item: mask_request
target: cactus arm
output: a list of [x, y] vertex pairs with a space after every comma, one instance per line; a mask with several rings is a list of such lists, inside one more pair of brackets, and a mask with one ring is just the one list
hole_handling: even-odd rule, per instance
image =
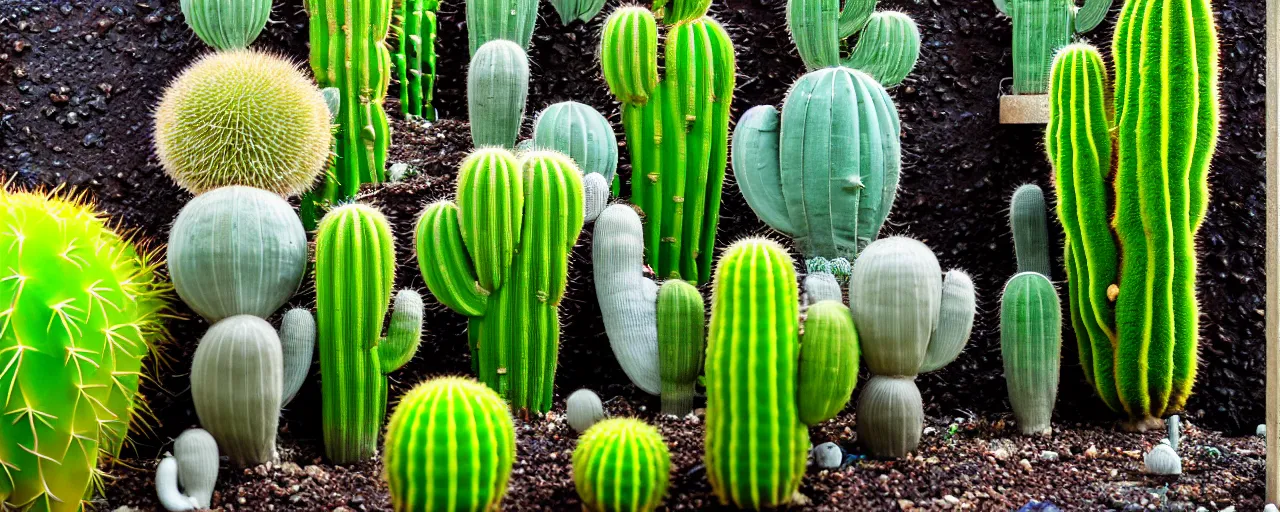
[[841, 60], [842, 65], [867, 72], [885, 87], [890, 87], [900, 84], [913, 69], [918, 61], [921, 43], [921, 37], [917, 26], [913, 19], [903, 13], [890, 11], [874, 13], [862, 30], [859, 39], [847, 58]]
[[661, 391], [662, 413], [683, 416], [692, 412], [696, 380], [702, 368], [702, 361], [705, 350], [705, 308], [703, 299], [696, 287], [683, 280], [668, 280], [660, 287], [657, 299], [657, 339], [659, 360], [658, 365], [661, 378]]
[[614, 204], [605, 209], [595, 223], [592, 247], [592, 259], [597, 298], [609, 343], [624, 372], [635, 385], [650, 394], [659, 394], [662, 387], [660, 379], [656, 308], [658, 286], [643, 274], [644, 231], [640, 217], [632, 207], [624, 204]]
[[465, 247], [469, 250], [481, 288], [490, 291], [497, 290], [503, 283], [522, 236], [521, 228], [526, 195], [521, 165], [513, 155], [502, 150], [483, 149], [474, 153], [463, 162], [458, 179], [458, 225]]
[[280, 338], [283, 357], [283, 398], [280, 406], [287, 406], [296, 395], [306, 378], [312, 365], [316, 338], [316, 323], [309, 310], [299, 308], [291, 310], [284, 315], [280, 329]]
[[461, 314], [473, 317], [481, 316], [486, 312], [490, 292], [480, 285], [463, 240], [458, 223], [458, 207], [450, 202], [437, 202], [428, 206], [419, 220], [415, 237], [419, 267], [429, 290], [441, 303]]
[[971, 334], [976, 310], [975, 306], [976, 300], [974, 285], [971, 278], [962, 271], [952, 270], [947, 272], [942, 284], [942, 298], [940, 303], [938, 323], [933, 332], [920, 371], [922, 373], [934, 371], [943, 367], [955, 360], [963, 349]]
[[195, 499], [185, 495], [179, 490], [177, 462], [172, 456], [166, 456], [157, 466], [155, 478], [157, 497], [163, 507], [170, 512], [182, 512], [199, 509]]
[[768, 104], [752, 108], [742, 115], [734, 130], [732, 144], [732, 158], [734, 175], [740, 191], [757, 217], [774, 229], [794, 237], [803, 236], [792, 225], [787, 206], [780, 165], [780, 117], [777, 109]]
[[1010, 214], [1011, 229], [1013, 233], [1018, 272], [1035, 272], [1050, 278], [1049, 239], [1047, 228], [1047, 212], [1042, 191], [1037, 185], [1027, 184], [1019, 187], [1014, 193], [1011, 199]]
[[[720, 24], [709, 18], [705, 18], [711, 30], [711, 40], [713, 49], [712, 68], [715, 79], [713, 97], [711, 156], [705, 193], [707, 200], [702, 214], [703, 222], [695, 251], [698, 283], [709, 282], [714, 260], [720, 208], [729, 153], [729, 126], [733, 96], [736, 85], [737, 68], [734, 46], [727, 33]], [[693, 279], [692, 275], [684, 276]]]
[[659, 265], [659, 276], [664, 278], [697, 277], [696, 253], [700, 247], [700, 237], [707, 198], [708, 172], [714, 136], [714, 102], [715, 70], [713, 60], [716, 56], [713, 38], [722, 35], [706, 17], [670, 28], [666, 50], [667, 78], [671, 95], [664, 102], [671, 111], [672, 129], [664, 130], [668, 137], [665, 150], [671, 156], [669, 169], [674, 171], [667, 184], [675, 186], [669, 191], [671, 215], [663, 217], [672, 226], [664, 231], [664, 238], [670, 237]]
[[388, 374], [400, 368], [414, 356], [420, 344], [422, 328], [423, 307], [421, 296], [415, 291], [406, 289], [397, 293], [386, 337], [381, 340], [378, 353], [380, 367], [383, 374]]
[[848, 38], [863, 29], [875, 11], [877, 0], [845, 0], [845, 4], [839, 15], [839, 38], [843, 40]]
[[[840, 10], [840, 0], [788, 0], [786, 14], [788, 28], [799, 54], [807, 69], [811, 71], [838, 65], [840, 61], [840, 21], [843, 14]], [[849, 24], [851, 26], [865, 6], [854, 5], [849, 15]], [[874, 0], [871, 3], [874, 10]]]
[[1080, 34], [1088, 32], [1097, 27], [1105, 18], [1115, 0], [1085, 0], [1084, 5], [1077, 10], [1074, 15], [1074, 32]]

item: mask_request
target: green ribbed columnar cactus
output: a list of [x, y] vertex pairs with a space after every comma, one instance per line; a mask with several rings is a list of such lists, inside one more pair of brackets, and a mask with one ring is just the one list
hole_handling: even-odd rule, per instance
[[474, 56], [482, 46], [491, 41], [502, 40], [514, 42], [524, 51], [528, 51], [537, 19], [538, 0], [470, 0], [466, 2], [466, 24], [470, 55]]
[[860, 358], [858, 339], [849, 308], [837, 300], [825, 300], [816, 303], [806, 309], [802, 325], [798, 398], [800, 419], [804, 424], [813, 425], [834, 417], [844, 408], [856, 384]]
[[380, 211], [362, 204], [349, 204], [330, 211], [322, 220], [316, 235], [315, 275], [318, 337], [322, 390], [322, 417], [326, 454], [335, 463], [349, 463], [369, 459], [375, 455], [379, 430], [384, 419], [387, 400], [387, 375], [404, 365], [414, 355], [420, 342], [423, 303], [416, 292], [405, 290], [398, 292], [386, 337], [381, 336], [384, 319], [390, 306], [395, 267], [395, 250], [390, 225]]
[[434, 120], [436, 115], [433, 103], [436, 73], [437, 12], [439, 8], [439, 0], [401, 0], [395, 17], [399, 22], [390, 28], [396, 34], [397, 42], [392, 58], [395, 66], [400, 87], [401, 110], [404, 115]]
[[[849, 370], [856, 362], [824, 360], [817, 354], [854, 354], [849, 350], [818, 350], [806, 355], [802, 347], [798, 289], [793, 262], [783, 247], [769, 240], [750, 238], [733, 244], [720, 259], [716, 269], [707, 349], [706, 376], [707, 396], [705, 462], [712, 488], [721, 503], [749, 509], [778, 507], [791, 502], [804, 474], [809, 442], [802, 411], [839, 411], [848, 402], [849, 394], [838, 386], [805, 386], [803, 381], [840, 380], [857, 375]], [[809, 420], [822, 421], [830, 417], [816, 417]], [[852, 338], [837, 341], [856, 343]]]
[[[798, 51], [807, 68], [811, 71], [830, 67], [841, 66], [858, 69], [870, 75], [886, 87], [891, 87], [902, 82], [915, 66], [920, 52], [921, 38], [917, 24], [908, 16], [899, 12], [875, 12], [877, 0], [845, 0], [843, 10], [840, 0], [787, 0], [787, 23]], [[856, 44], [845, 43], [856, 34], [861, 34]], [[842, 57], [842, 47], [850, 48], [846, 56]]]
[[181, 0], [180, 7], [187, 24], [203, 42], [219, 50], [246, 49], [259, 35], [268, 22], [272, 6], [272, 0]]
[[495, 40], [484, 44], [472, 57], [467, 74], [467, 90], [468, 112], [472, 141], [475, 147], [500, 147], [514, 149], [524, 119], [529, 83], [529, 64], [525, 51], [519, 45], [507, 40]]
[[505, 493], [515, 458], [515, 433], [510, 412], [500, 397], [488, 387], [471, 379], [456, 377], [441, 377], [421, 383], [406, 394], [395, 408], [387, 428], [383, 477], [387, 483], [392, 504], [397, 512], [433, 511], [484, 512], [497, 510]]
[[583, 192], [580, 174], [572, 160], [562, 154], [544, 151], [526, 153], [519, 158], [504, 149], [488, 148], [471, 153], [460, 166], [455, 202], [440, 201], [427, 206], [417, 225], [416, 241], [419, 264], [429, 291], [443, 304], [470, 318], [468, 334], [478, 378], [509, 401], [514, 408], [542, 413], [551, 407], [560, 336], [559, 305], [565, 291], [569, 256], [583, 226]]
[[[1072, 316], [1086, 377], [1111, 409], [1128, 415], [1131, 427], [1140, 429], [1160, 423], [1157, 419], [1182, 408], [1191, 392], [1197, 368], [1198, 320], [1195, 237], [1208, 209], [1208, 170], [1217, 139], [1219, 121], [1217, 36], [1210, 0], [1175, 1], [1131, 0], [1124, 4], [1114, 39], [1115, 78], [1113, 94], [1109, 94], [1107, 74], [1097, 49], [1084, 45], [1067, 46], [1055, 59], [1050, 86], [1050, 118], [1045, 142], [1055, 169], [1058, 212], [1066, 236], [1065, 260]], [[1106, 98], [1115, 98], [1110, 109]]]
[[703, 299], [697, 288], [683, 280], [670, 280], [663, 283], [658, 292], [657, 303], [657, 341], [659, 356], [659, 370], [662, 384], [661, 397], [663, 413], [681, 416], [688, 414], [693, 410], [693, 399], [697, 379], [701, 371], [705, 349], [705, 307]]
[[722, 25], [706, 15], [709, 0], [672, 0], [661, 3], [660, 13], [668, 28], [665, 40], [665, 78], [658, 71], [658, 29], [654, 13], [636, 5], [617, 9], [606, 21], [602, 38], [601, 57], [603, 73], [613, 95], [622, 103], [622, 118], [632, 166], [631, 201], [644, 213], [646, 258], [660, 278], [680, 278], [704, 284], [710, 278], [724, 173], [727, 164], [729, 111], [736, 79], [734, 47]]
[[132, 423], [149, 411], [137, 389], [144, 376], [144, 361], [167, 336], [161, 321], [166, 309], [167, 286], [156, 279], [157, 259], [139, 251], [110, 227], [107, 219], [78, 198], [0, 189], [0, 283], [0, 317], [0, 410], [5, 418], [0, 423], [0, 510], [76, 512], [104, 485], [99, 460], [116, 457]]
[[855, 262], [849, 284], [850, 305], [862, 352], [873, 376], [862, 392], [857, 409], [859, 439], [873, 456], [902, 457], [917, 447], [923, 428], [923, 403], [914, 379], [921, 372], [939, 368], [955, 359], [971, 332], [975, 311], [975, 296], [971, 280], [962, 272], [952, 271], [944, 277], [936, 257], [923, 243], [906, 237], [891, 237], [874, 242], [866, 248]]
[[1049, 239], [1047, 221], [1047, 211], [1042, 190], [1034, 184], [1026, 184], [1019, 187], [1012, 195], [1010, 209], [1010, 224], [1013, 233], [1018, 272], [1035, 272], [1047, 277], [1051, 276], [1049, 252]]
[[593, 107], [577, 102], [567, 101], [551, 105], [541, 112], [534, 123], [533, 145], [537, 148], [558, 151], [572, 157], [584, 175], [595, 173], [602, 176], [606, 182], [617, 188], [616, 172], [618, 161], [618, 142], [611, 123]]
[[734, 174], [743, 195], [758, 217], [775, 229], [793, 237], [804, 257], [853, 258], [878, 236], [896, 197], [901, 165], [900, 124], [896, 108], [882, 86], [864, 72], [838, 66], [811, 72], [798, 79], [785, 100], [781, 114], [772, 106], [756, 106], [745, 113], [736, 126], [733, 139]]
[[1006, 284], [1001, 300], [1001, 348], [1010, 400], [1020, 430], [1025, 434], [1050, 432], [1052, 413], [1058, 391], [1061, 341], [1061, 312], [1057, 292], [1050, 280], [1041, 274], [1033, 272], [1023, 272], [1016, 275]]
[[309, 18], [310, 65], [321, 88], [335, 87], [340, 91], [336, 156], [323, 184], [308, 193], [303, 202], [303, 217], [308, 226], [322, 208], [354, 197], [362, 184], [386, 182], [386, 160], [390, 139], [390, 131], [383, 105], [392, 73], [390, 53], [385, 41], [389, 33], [392, 14], [392, 0], [304, 0]]
[[600, 421], [583, 433], [572, 455], [573, 479], [578, 494], [582, 499], [585, 510], [591, 512], [651, 512], [659, 506], [668, 488], [671, 465], [669, 450], [657, 428], [635, 418], [615, 418]]
[[1106, 16], [1114, 0], [1085, 0], [1082, 7], [1077, 6], [1078, 0], [993, 0], [997, 8], [1012, 19], [1013, 29], [1013, 61], [1014, 71], [1013, 94], [1044, 94], [1049, 91], [1050, 69], [1054, 55], [1062, 48], [1070, 44], [1075, 36], [1093, 30]]

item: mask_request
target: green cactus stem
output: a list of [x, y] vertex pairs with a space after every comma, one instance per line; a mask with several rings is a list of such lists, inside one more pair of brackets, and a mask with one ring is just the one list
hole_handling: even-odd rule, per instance
[[697, 379], [702, 370], [705, 336], [705, 308], [703, 299], [697, 288], [685, 281], [679, 280], [670, 280], [663, 283], [658, 292], [657, 301], [657, 339], [660, 373], [662, 387], [661, 391], [662, 413], [683, 416], [693, 411], [693, 399]]
[[[915, 66], [919, 56], [921, 41], [918, 27], [910, 17], [900, 12], [875, 12], [876, 0], [846, 0], [842, 10], [840, 0], [787, 0], [787, 24], [799, 53], [809, 71], [838, 66], [860, 69], [888, 88], [902, 82]], [[845, 43], [856, 34], [860, 34], [856, 44]], [[849, 47], [848, 56], [841, 57], [842, 46]]]
[[586, 511], [597, 512], [651, 512], [659, 506], [668, 488], [671, 465], [669, 450], [662, 436], [657, 429], [640, 420], [631, 418], [615, 418], [599, 422], [586, 431], [579, 440], [572, 454], [573, 478], [575, 487]]
[[1048, 278], [1034, 272], [1024, 272], [1016, 275], [1006, 284], [1001, 301], [1001, 348], [1010, 400], [1020, 431], [1026, 434], [1051, 432], [1051, 418], [1058, 390], [1061, 343], [1061, 311], [1057, 292]]
[[1000, 12], [1012, 19], [1014, 34], [1013, 38], [1014, 94], [1045, 94], [1049, 91], [1050, 69], [1054, 55], [1061, 49], [1070, 44], [1075, 36], [1093, 30], [1106, 16], [1114, 0], [1084, 0], [1083, 8], [1077, 6], [1078, 0], [993, 0]]
[[199, 38], [207, 44], [219, 50], [245, 49], [257, 38], [268, 22], [272, 6], [271, 0], [181, 0], [180, 7], [187, 24]]
[[495, 40], [485, 44], [473, 56], [468, 70], [467, 81], [468, 112], [472, 139], [474, 147], [495, 147], [514, 148], [524, 118], [529, 82], [529, 67], [526, 52], [513, 42], [505, 40]]
[[538, 0], [472, 0], [466, 2], [466, 23], [470, 54], [473, 58], [482, 46], [492, 41], [503, 40], [514, 42], [524, 50], [528, 52], [537, 18]]
[[1047, 211], [1042, 190], [1037, 185], [1027, 184], [1019, 187], [1011, 197], [1010, 220], [1019, 272], [1035, 272], [1047, 277], [1051, 276], [1049, 253], [1050, 246], [1047, 223]]
[[860, 355], [856, 330], [848, 307], [838, 301], [820, 301], [805, 310], [799, 357], [799, 387], [798, 399], [800, 420], [807, 425], [815, 425], [835, 417], [847, 404], [856, 385]]
[[420, 117], [429, 120], [436, 120], [436, 113], [433, 105], [436, 71], [437, 13], [440, 7], [439, 0], [402, 0], [394, 18], [399, 22], [390, 28], [396, 34], [397, 44], [392, 56], [400, 86], [401, 112], [406, 116]]

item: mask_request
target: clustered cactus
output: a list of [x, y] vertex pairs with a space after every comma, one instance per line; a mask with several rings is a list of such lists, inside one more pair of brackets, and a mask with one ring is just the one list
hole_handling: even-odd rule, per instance
[[572, 456], [573, 478], [578, 495], [582, 498], [584, 509], [591, 512], [651, 512], [659, 506], [667, 490], [671, 465], [669, 452], [663, 438], [656, 428], [635, 418], [615, 418], [599, 422], [586, 431], [579, 440]]
[[246, 49], [258, 36], [265, 27], [270, 17], [272, 5], [272, 0], [181, 0], [180, 7], [186, 22], [200, 39], [209, 45], [220, 50]]
[[658, 74], [658, 29], [654, 13], [639, 6], [620, 7], [605, 22], [600, 56], [604, 75], [612, 93], [622, 104], [622, 118], [632, 167], [631, 200], [645, 215], [645, 256], [660, 278], [679, 278], [704, 284], [710, 277], [725, 168], [727, 164], [729, 111], [736, 80], [735, 49], [724, 28], [707, 14], [710, 0], [673, 0], [658, 3], [660, 16], [668, 29], [665, 40], [665, 77]]
[[[877, 0], [846, 0], [842, 10], [840, 0], [787, 0], [787, 23], [799, 53], [809, 71], [839, 66], [861, 70], [885, 86], [891, 87], [902, 82], [915, 66], [918, 59], [921, 43], [918, 27], [910, 17], [900, 12], [879, 12], [875, 10]], [[856, 34], [860, 34], [856, 44], [847, 45], [843, 42]], [[843, 46], [849, 46], [847, 56], [841, 56]]]
[[1014, 71], [1013, 94], [1045, 94], [1049, 91], [1050, 70], [1053, 57], [1058, 51], [1072, 42], [1074, 36], [1092, 31], [1104, 19], [1112, 6], [1113, 0], [1085, 0], [1082, 7], [1077, 6], [1078, 0], [994, 0], [996, 7], [1004, 14], [1011, 18], [1013, 25], [1013, 63]]
[[397, 45], [392, 56], [400, 86], [401, 109], [403, 114], [433, 120], [437, 117], [433, 103], [436, 76], [436, 60], [435, 45], [437, 37], [437, 12], [440, 6], [438, 0], [401, 0], [396, 16], [399, 23], [390, 27], [397, 37]]
[[1050, 84], [1050, 117], [1045, 143], [1055, 170], [1058, 212], [1066, 237], [1064, 256], [1072, 320], [1086, 377], [1110, 409], [1128, 416], [1131, 428], [1144, 429], [1159, 424], [1158, 418], [1183, 408], [1196, 377], [1199, 315], [1196, 293], [1196, 235], [1208, 209], [1208, 168], [1216, 144], [1219, 121], [1218, 83], [1218, 44], [1212, 8], [1208, 0], [1177, 2], [1134, 0], [1126, 1], [1114, 37], [1115, 89], [1108, 91], [1108, 76], [1098, 49], [1082, 44], [1068, 46], [1055, 58]]
[[164, 508], [170, 512], [181, 512], [210, 508], [219, 469], [219, 453], [216, 441], [207, 431], [197, 428], [184, 431], [174, 442], [173, 455], [168, 455], [161, 460], [156, 469], [156, 482], [157, 497]]
[[467, 84], [468, 113], [473, 145], [477, 147], [502, 147], [508, 149], [514, 149], [524, 119], [529, 81], [529, 65], [525, 50], [512, 41], [499, 39], [485, 43], [473, 55], [468, 69]]

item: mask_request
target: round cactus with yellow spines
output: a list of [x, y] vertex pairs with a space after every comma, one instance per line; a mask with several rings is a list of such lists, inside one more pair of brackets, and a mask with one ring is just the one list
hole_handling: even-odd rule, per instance
[[585, 509], [594, 512], [647, 512], [657, 509], [667, 491], [670, 469], [670, 454], [662, 436], [655, 427], [635, 418], [615, 418], [602, 421], [589, 428], [582, 436], [572, 455], [574, 483]]

